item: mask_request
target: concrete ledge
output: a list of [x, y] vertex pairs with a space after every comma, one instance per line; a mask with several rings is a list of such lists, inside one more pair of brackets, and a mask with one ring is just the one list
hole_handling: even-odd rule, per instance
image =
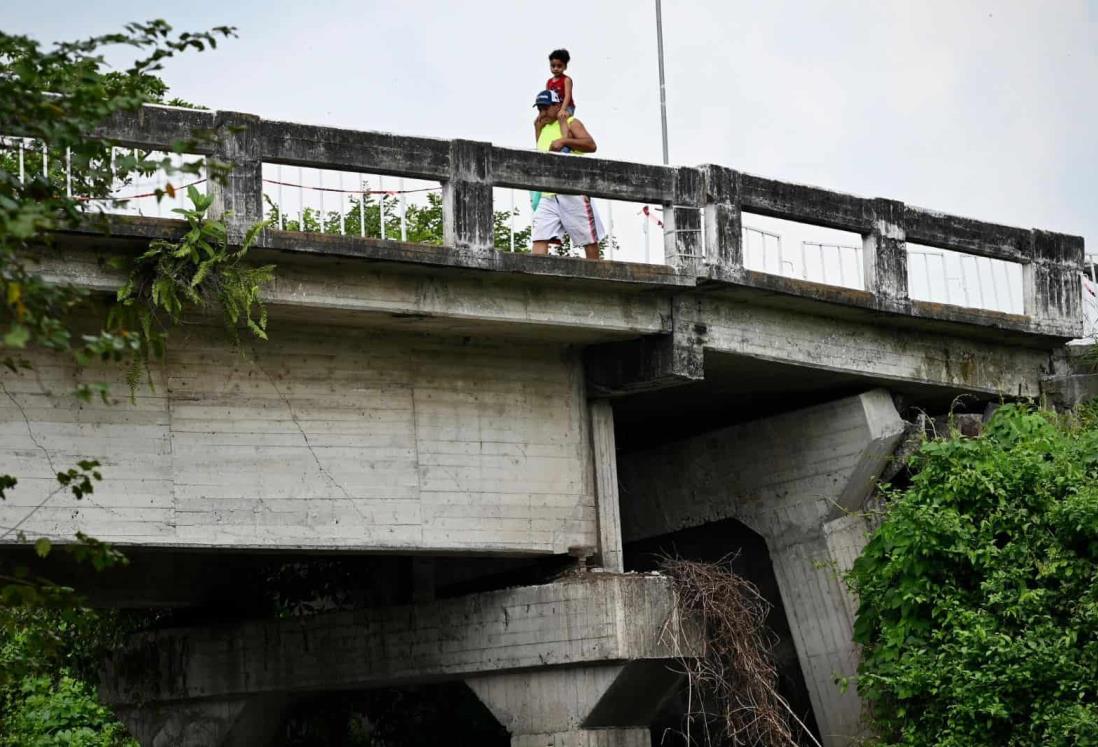
[[[572, 257], [542, 256], [498, 250], [476, 251], [461, 250], [449, 247], [352, 236], [276, 230], [266, 230], [259, 238], [256, 247], [294, 255], [351, 258], [372, 262], [401, 263], [480, 271], [674, 287], [694, 287], [696, 279], [669, 266], [615, 261], [594, 261]], [[78, 230], [59, 234], [67, 242], [82, 244], [92, 241], [98, 246], [125, 246], [130, 242], [178, 238], [186, 229], [186, 223], [176, 219], [127, 216], [110, 216], [103, 219], [90, 219]]]
[[172, 630], [136, 636], [108, 662], [103, 695], [112, 705], [227, 697], [259, 693], [358, 688], [460, 678], [481, 674], [552, 666], [674, 657], [697, 652], [672, 648], [674, 641], [660, 637], [666, 624], [678, 624], [669, 578], [659, 576], [591, 573], [545, 585], [504, 590], [437, 602], [218, 627]]

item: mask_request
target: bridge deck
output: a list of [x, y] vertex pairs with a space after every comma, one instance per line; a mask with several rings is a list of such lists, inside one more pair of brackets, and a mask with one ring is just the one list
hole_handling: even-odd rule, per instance
[[[174, 333], [167, 359], [153, 367], [154, 390], [139, 390], [135, 404], [79, 403], [68, 394], [77, 380], [109, 380], [123, 399], [122, 371], [84, 371], [40, 353], [33, 374], [4, 374], [0, 413], [0, 471], [21, 475], [20, 485], [0, 507], [0, 524], [62, 539], [78, 528], [107, 541], [154, 547], [552, 555], [599, 543], [597, 472], [605, 467], [595, 449], [588, 397], [614, 397], [619, 436], [627, 439], [741, 407], [743, 418], [785, 396], [801, 404], [877, 386], [946, 403], [957, 394], [1036, 397], [1059, 343], [1078, 334], [1082, 239], [972, 221], [706, 166], [698, 169], [561, 158], [463, 141], [448, 142], [269, 122], [245, 115], [151, 107], [106, 129], [123, 144], [163, 148], [198, 127], [222, 128], [213, 153], [237, 162], [228, 184], [215, 187], [220, 208], [234, 210], [235, 229], [259, 218], [263, 161], [442, 179], [447, 246], [427, 247], [389, 241], [267, 230], [255, 252], [278, 266], [270, 292], [271, 341], [237, 351], [202, 319]], [[666, 238], [667, 267], [502, 253], [490, 248], [493, 185], [546, 188], [665, 203], [673, 229]], [[741, 261], [740, 212], [747, 210], [861, 232], [870, 260], [865, 291], [854, 291], [748, 272]], [[907, 297], [905, 239], [1026, 264], [1026, 314], [1015, 316], [914, 302]], [[34, 258], [44, 276], [108, 294], [122, 281], [103, 259], [181, 231], [178, 221], [117, 218], [108, 238], [93, 228], [58, 237], [57, 246]], [[108, 480], [89, 500], [52, 495], [54, 473], [82, 457], [100, 458]]]

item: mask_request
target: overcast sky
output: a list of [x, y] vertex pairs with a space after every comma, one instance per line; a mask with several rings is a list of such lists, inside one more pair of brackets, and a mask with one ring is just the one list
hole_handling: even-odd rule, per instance
[[[751, 172], [871, 196], [882, 196], [976, 218], [1085, 235], [1090, 253], [1098, 251], [1098, 0], [801, 2], [720, 0], [663, 1], [671, 163], [718, 163]], [[531, 146], [532, 99], [548, 77], [546, 53], [558, 45], [570, 49], [578, 114], [598, 141], [601, 157], [654, 162], [661, 160], [654, 4], [643, 0], [587, 0], [577, 3], [410, 0], [387, 2], [324, 0], [149, 3], [127, 0], [5, 2], [2, 28], [50, 42], [114, 30], [124, 22], [161, 16], [181, 30], [234, 24], [240, 36], [215, 50], [169, 63], [164, 75], [174, 94], [213, 108], [256, 113], [269, 118], [450, 138], [463, 136], [521, 148]]]

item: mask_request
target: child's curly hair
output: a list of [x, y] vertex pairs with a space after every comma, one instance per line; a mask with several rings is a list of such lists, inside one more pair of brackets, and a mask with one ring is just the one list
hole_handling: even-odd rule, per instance
[[570, 57], [569, 53], [566, 49], [560, 48], [562, 49], [556, 49], [551, 52], [548, 57], [549, 61], [558, 60], [567, 65], [570, 61]]

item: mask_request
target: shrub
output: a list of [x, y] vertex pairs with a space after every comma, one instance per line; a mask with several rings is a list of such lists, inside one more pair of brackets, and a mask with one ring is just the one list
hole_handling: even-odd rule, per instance
[[885, 519], [852, 569], [850, 580], [860, 599], [854, 638], [864, 646], [857, 687], [870, 706], [870, 717], [884, 744], [971, 747], [978, 745], [1098, 745], [1098, 428], [1089, 417], [1066, 419], [1011, 404], [999, 409], [978, 439], [955, 437], [926, 443], [914, 459], [911, 487], [892, 492]]

